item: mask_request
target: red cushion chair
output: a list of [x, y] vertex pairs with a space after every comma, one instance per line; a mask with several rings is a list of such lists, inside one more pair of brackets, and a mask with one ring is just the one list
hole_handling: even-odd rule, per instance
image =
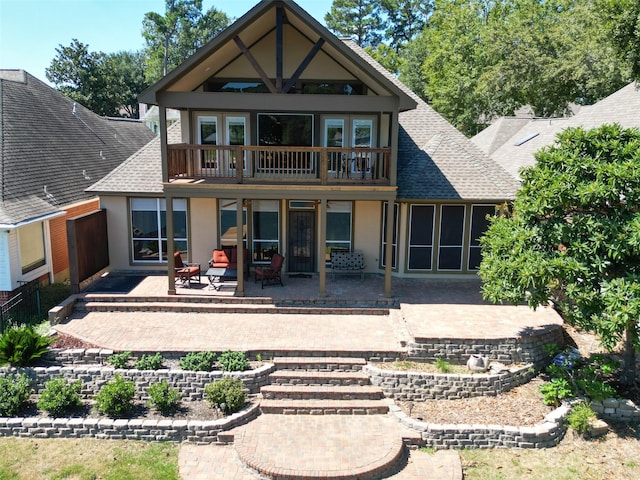
[[197, 282], [201, 284], [201, 270], [199, 264], [183, 262], [180, 252], [174, 252], [174, 260], [175, 274], [176, 280], [181, 281], [183, 286], [186, 284], [189, 289], [191, 285], [191, 279], [197, 277]]
[[255, 278], [254, 282], [257, 282], [260, 277], [261, 281], [261, 286], [263, 289], [265, 285], [276, 284], [278, 283], [282, 286], [284, 286], [281, 278], [281, 272], [284, 260], [284, 256], [277, 253], [274, 253], [271, 259], [269, 266], [265, 267], [255, 267]]

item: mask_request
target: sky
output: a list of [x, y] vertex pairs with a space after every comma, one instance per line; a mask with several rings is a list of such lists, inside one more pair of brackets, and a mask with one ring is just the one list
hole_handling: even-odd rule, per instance
[[[88, 46], [89, 51], [109, 53], [140, 50], [145, 46], [141, 31], [144, 14], [151, 11], [165, 14], [165, 0], [0, 0], [0, 69], [22, 69], [48, 84], [45, 73], [60, 46], [69, 46], [74, 38]], [[203, 0], [203, 12], [213, 6], [233, 18], [239, 18], [256, 4], [259, 0]], [[332, 0], [297, 0], [299, 5], [324, 25], [324, 14], [329, 11]]]

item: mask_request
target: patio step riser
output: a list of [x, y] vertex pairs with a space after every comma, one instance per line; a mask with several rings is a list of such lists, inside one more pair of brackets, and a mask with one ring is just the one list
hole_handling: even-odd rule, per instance
[[370, 386], [344, 386], [332, 387], [302, 386], [282, 386], [273, 385], [261, 387], [261, 393], [264, 399], [283, 400], [380, 400], [384, 398], [383, 392], [379, 388]]
[[348, 378], [325, 378], [301, 377], [303, 376], [294, 377], [288, 376], [284, 377], [278, 374], [271, 374], [270, 379], [272, 385], [289, 386], [295, 386], [299, 387], [304, 386], [321, 386], [325, 387], [344, 386], [366, 386], [371, 384], [369, 378], [356, 378], [352, 377]]
[[304, 358], [290, 357], [277, 357], [273, 360], [276, 370], [281, 371], [321, 372], [362, 372], [362, 368], [366, 365], [366, 361], [362, 358], [349, 358], [313, 357]]
[[[273, 298], [253, 297], [240, 297], [226, 296], [222, 297], [208, 296], [184, 296], [178, 295], [156, 296], [134, 296], [123, 294], [90, 294], [80, 297], [78, 301], [105, 303], [109, 302], [116, 303], [173, 303], [239, 305], [274, 305]], [[383, 309], [398, 308], [398, 301], [393, 299], [351, 300], [326, 298], [305, 300], [299, 299], [277, 299], [278, 306], [317, 308], [364, 308]]]
[[358, 404], [357, 402], [335, 401], [333, 402], [347, 402], [343, 405], [327, 405], [328, 400], [321, 401], [324, 403], [316, 403], [310, 400], [302, 400], [298, 401], [286, 400], [267, 400], [261, 401], [260, 408], [263, 414], [305, 415], [374, 415], [387, 414], [389, 410], [387, 405], [382, 402], [376, 405], [370, 404]]
[[389, 315], [389, 309], [345, 308], [325, 307], [291, 307], [269, 306], [215, 305], [189, 304], [169, 304], [155, 303], [151, 304], [133, 303], [116, 304], [111, 302], [101, 303], [88, 302], [84, 303], [78, 302], [75, 306], [75, 310], [81, 312], [133, 312], [138, 311], [208, 313], [229, 313], [252, 314], [287, 314], [310, 315]]

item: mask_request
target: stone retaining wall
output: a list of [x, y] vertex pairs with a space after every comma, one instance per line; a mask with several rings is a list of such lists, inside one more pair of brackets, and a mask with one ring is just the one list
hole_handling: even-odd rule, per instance
[[420, 433], [425, 446], [444, 449], [459, 449], [463, 448], [472, 449], [505, 448], [545, 448], [552, 447], [558, 444], [566, 432], [565, 419], [570, 410], [569, 406], [563, 405], [547, 415], [542, 422], [533, 426], [519, 427], [496, 425], [483, 425], [479, 424], [467, 425], [459, 424], [455, 425], [431, 424], [408, 417], [398, 406], [392, 406], [391, 413], [404, 425]]
[[242, 372], [224, 372], [220, 371], [200, 372], [177, 370], [155, 370], [117, 369], [99, 366], [37, 367], [18, 368], [4, 367], [0, 369], [0, 375], [15, 374], [23, 373], [33, 380], [36, 392], [43, 388], [45, 383], [54, 378], [62, 377], [70, 381], [82, 380], [82, 398], [87, 398], [95, 396], [102, 386], [119, 374], [125, 379], [135, 382], [137, 400], [148, 400], [147, 388], [152, 384], [164, 380], [172, 387], [179, 390], [184, 401], [195, 401], [204, 399], [204, 387], [208, 384], [220, 379], [224, 376], [231, 376], [242, 380], [246, 389], [252, 394], [259, 393], [261, 387], [269, 383], [268, 375], [275, 370], [274, 364], [266, 364], [256, 369]]
[[616, 421], [622, 421], [627, 422], [640, 420], [640, 410], [632, 401], [625, 399], [621, 400], [612, 398], [599, 402], [592, 402], [591, 406], [594, 411], [600, 418]]
[[434, 399], [456, 399], [483, 396], [494, 396], [512, 389], [529, 381], [537, 374], [531, 365], [514, 368], [499, 374], [446, 374], [419, 372], [407, 372], [381, 369], [369, 364], [362, 369], [370, 376], [372, 384], [381, 388], [387, 397], [402, 401], [420, 401]]
[[513, 363], [529, 363], [534, 364], [536, 368], [543, 368], [550, 360], [543, 348], [545, 344], [554, 343], [563, 349], [564, 342], [562, 325], [551, 325], [543, 328], [547, 331], [536, 331], [519, 337], [490, 339], [473, 339], [415, 338], [415, 341], [408, 344], [408, 359], [432, 362], [439, 358], [455, 364], [465, 365], [471, 354], [487, 356], [492, 360], [508, 364]]
[[223, 419], [207, 421], [177, 420], [104, 419], [90, 418], [56, 418], [42, 417], [12, 418], [0, 417], [0, 436], [9, 436], [43, 438], [83, 438], [92, 437], [102, 439], [127, 440], [166, 441], [180, 442], [187, 441], [200, 444], [225, 444], [230, 442], [221, 433], [244, 424], [257, 417], [259, 413], [259, 404], [254, 404]]

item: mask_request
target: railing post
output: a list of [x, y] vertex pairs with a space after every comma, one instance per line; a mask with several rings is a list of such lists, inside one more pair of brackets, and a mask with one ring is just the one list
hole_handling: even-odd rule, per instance
[[320, 179], [322, 185], [328, 185], [328, 152], [324, 147], [320, 152]]
[[235, 146], [235, 159], [236, 179], [238, 183], [243, 183], [243, 172], [245, 160], [243, 151], [242, 146]]

